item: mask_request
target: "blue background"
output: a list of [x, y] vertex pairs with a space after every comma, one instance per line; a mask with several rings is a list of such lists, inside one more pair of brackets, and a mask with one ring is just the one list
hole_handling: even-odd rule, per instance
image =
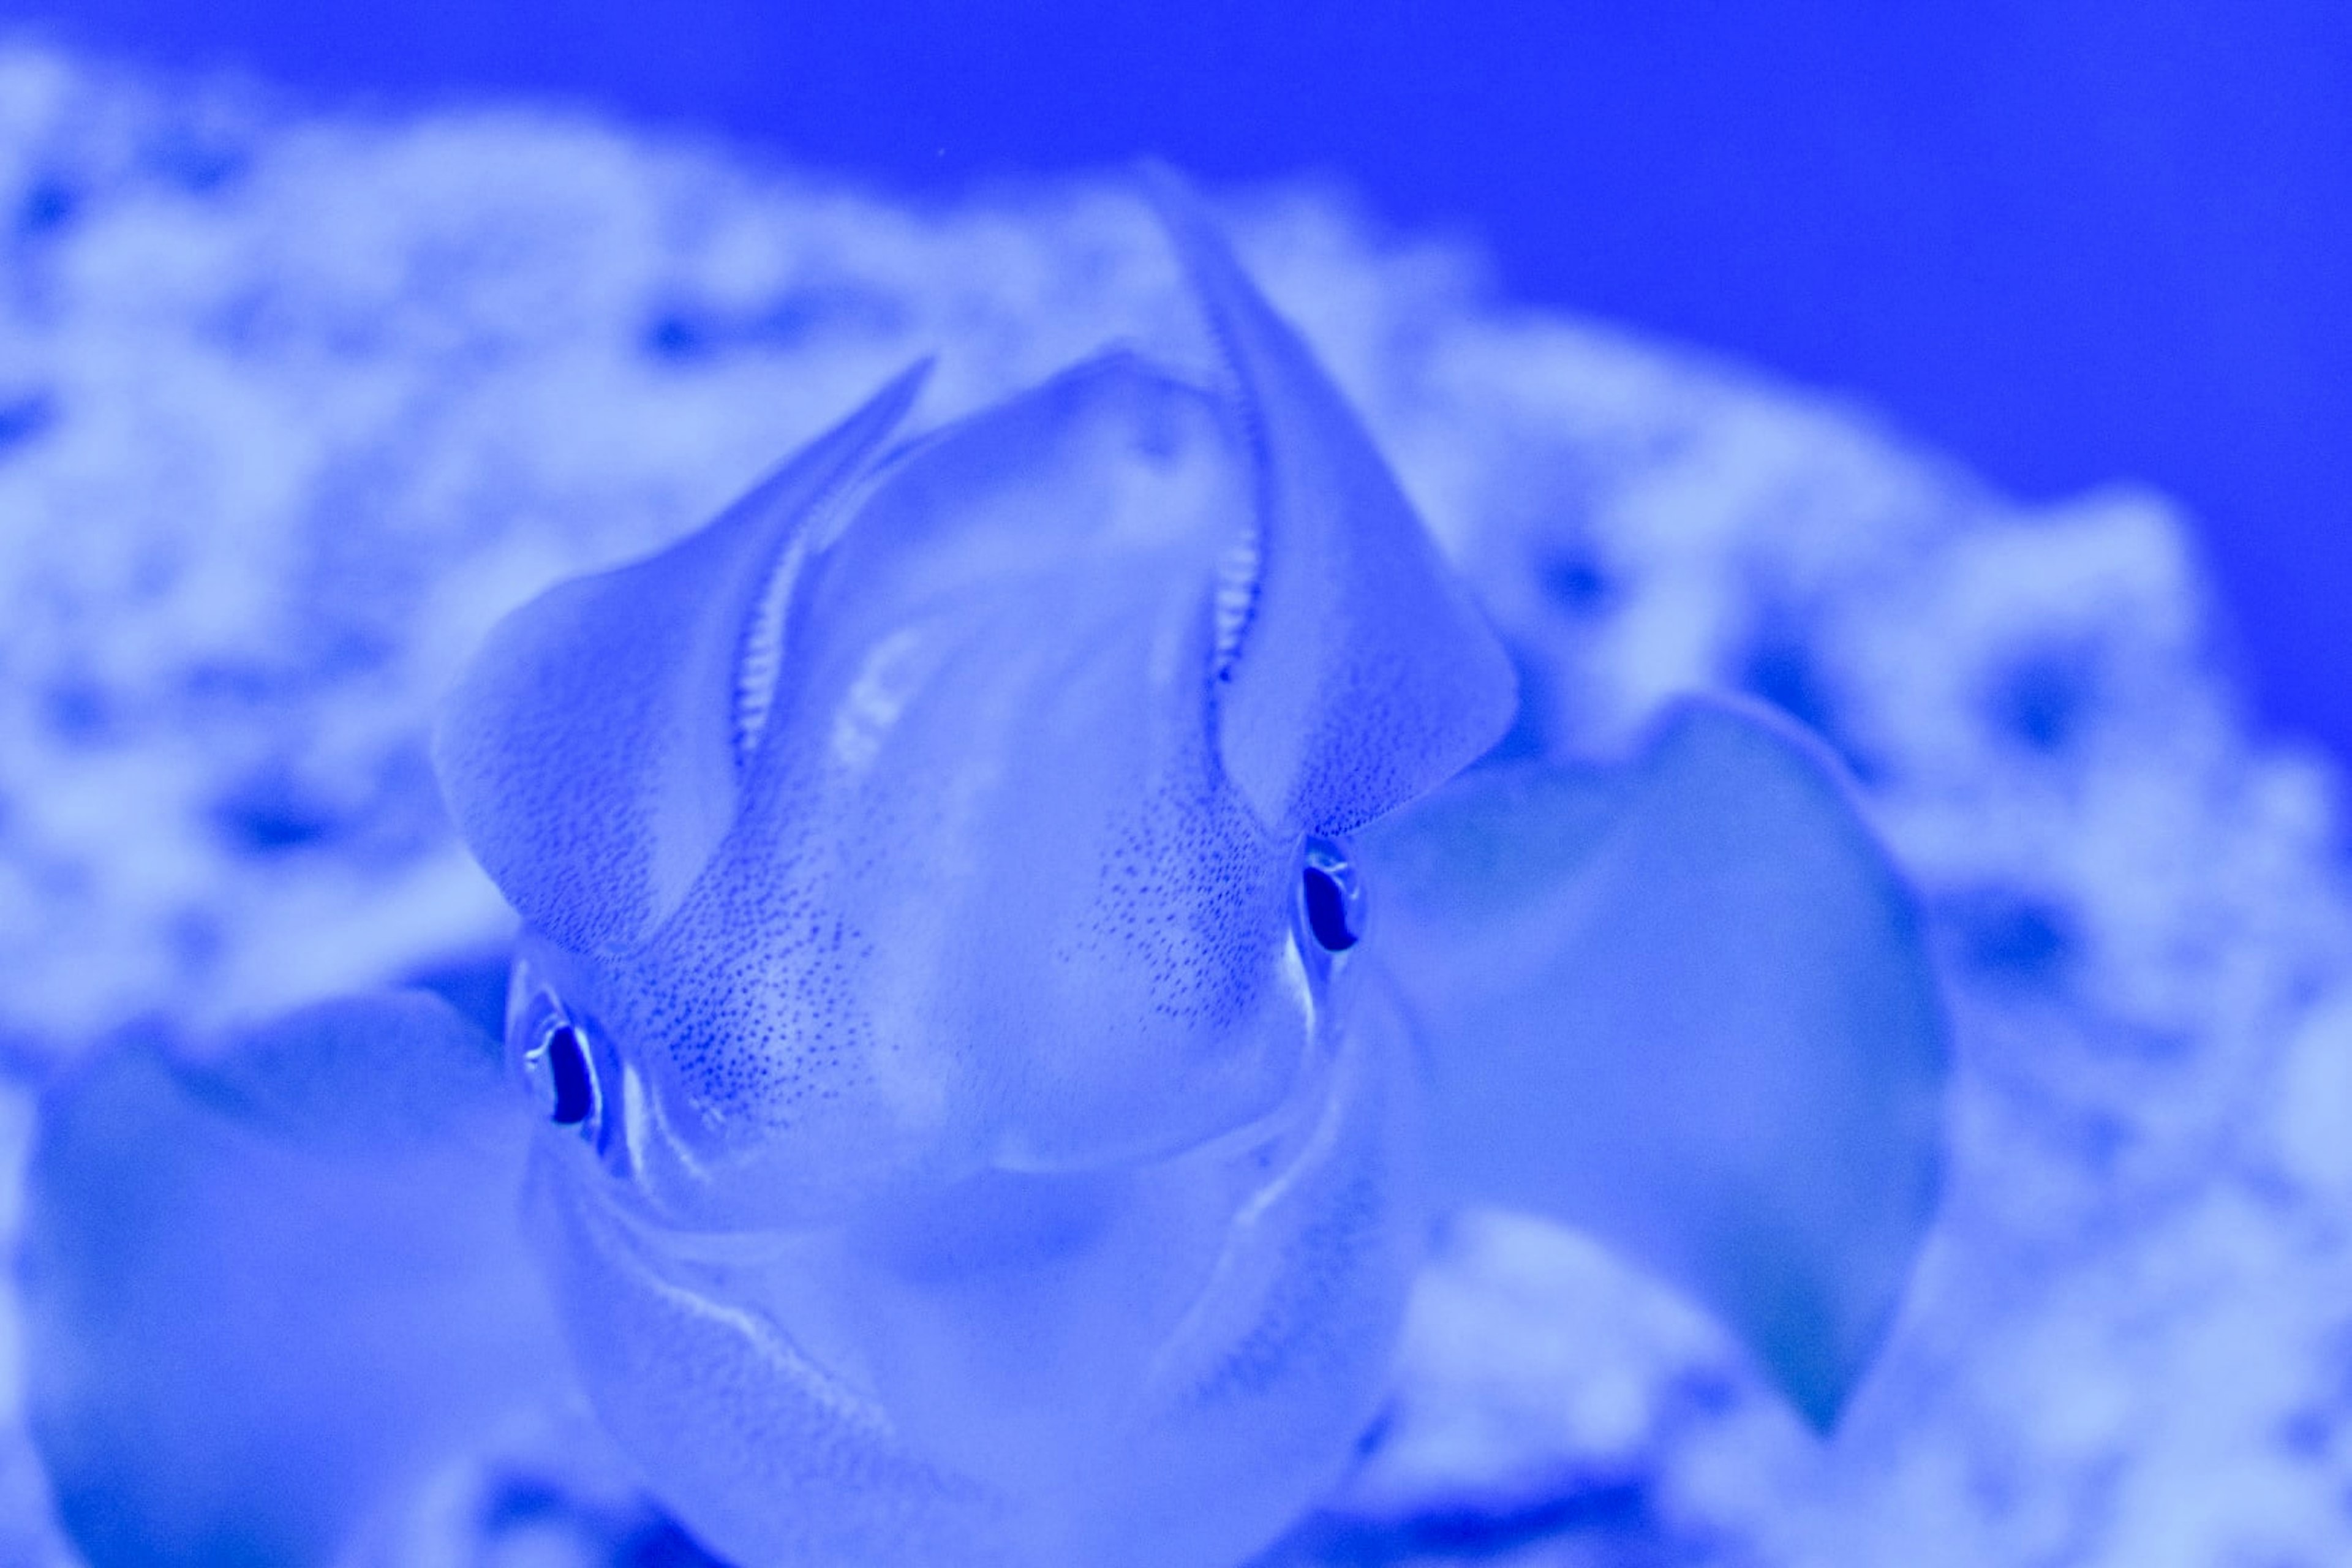
[[2116, 476], [2152, 479], [2194, 509], [2263, 717], [2352, 754], [2346, 601], [2352, 584], [2352, 5], [2016, 3], [1642, 6], [1133, 0], [1081, 5], [899, 0], [786, 4], [694, 0], [639, 8], [572, 0], [384, 5], [382, 0], [0, 0], [0, 17], [152, 65], [239, 65], [323, 102], [523, 93], [576, 100], [644, 121], [714, 131], [911, 194], [950, 192], [979, 177], [1108, 167], [1148, 150], [1216, 181], [1337, 174], [1382, 221], [1479, 237], [1511, 299], [1572, 307], [1748, 357], [1787, 375], [1858, 395], [2025, 497], [2050, 497]]

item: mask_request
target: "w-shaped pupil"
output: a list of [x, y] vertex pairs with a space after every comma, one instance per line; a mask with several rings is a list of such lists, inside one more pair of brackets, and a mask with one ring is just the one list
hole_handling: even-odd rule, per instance
[[583, 1040], [575, 1027], [564, 1024], [552, 1030], [547, 1044], [547, 1058], [555, 1097], [551, 1121], [560, 1125], [576, 1125], [586, 1121], [594, 1110], [595, 1089]]
[[1345, 896], [1337, 880], [1328, 872], [1312, 865], [1304, 868], [1304, 896], [1309, 926], [1318, 942], [1328, 952], [1342, 952], [1353, 946], [1359, 939], [1348, 923]]

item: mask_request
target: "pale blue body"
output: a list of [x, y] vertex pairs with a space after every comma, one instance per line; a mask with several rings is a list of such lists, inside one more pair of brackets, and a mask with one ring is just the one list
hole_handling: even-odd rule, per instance
[[[1716, 702], [1678, 709], [1632, 763], [1470, 767], [1511, 722], [1512, 666], [1313, 359], [1174, 192], [1170, 224], [1226, 358], [1216, 389], [1118, 354], [893, 449], [922, 378], [902, 376], [703, 531], [652, 559], [553, 589], [499, 627], [444, 714], [436, 757], [460, 830], [524, 919], [504, 1057], [427, 998], [361, 999], [294, 1019], [205, 1073], [122, 1054], [57, 1097], [37, 1157], [26, 1272], [35, 1423], [70, 1524], [99, 1562], [326, 1560], [482, 1423], [584, 1395], [658, 1497], [715, 1550], [748, 1563], [1232, 1566], [1276, 1536], [1338, 1476], [1383, 1394], [1406, 1291], [1439, 1205], [1504, 1203], [1591, 1227], [1722, 1314], [1814, 1419], [1831, 1418], [1881, 1332], [1932, 1205], [1943, 1033], [1912, 907], [1818, 747], [1779, 721]], [[271, 1319], [261, 1300], [331, 1305]]]

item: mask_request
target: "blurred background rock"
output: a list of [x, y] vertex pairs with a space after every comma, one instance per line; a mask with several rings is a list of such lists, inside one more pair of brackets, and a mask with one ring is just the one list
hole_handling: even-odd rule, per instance
[[1916, 1], [1866, 6], [1793, 0], [1671, 6], [1150, 0], [1104, 6], [1026, 0], [520, 0], [488, 7], [446, 0], [387, 6], [359, 0], [0, 0], [0, 16], [136, 61], [244, 68], [323, 102], [525, 95], [585, 103], [636, 122], [724, 136], [908, 195], [939, 198], [979, 180], [1094, 170], [1156, 152], [1215, 182], [1331, 176], [1379, 223], [1474, 237], [1508, 300], [1581, 310], [1745, 357], [1876, 406], [2015, 492], [2044, 500], [2116, 478], [2149, 481], [2187, 503], [2263, 718], [2352, 754], [2352, 637], [2340, 607], [2352, 595], [2352, 12], [2313, 0]]

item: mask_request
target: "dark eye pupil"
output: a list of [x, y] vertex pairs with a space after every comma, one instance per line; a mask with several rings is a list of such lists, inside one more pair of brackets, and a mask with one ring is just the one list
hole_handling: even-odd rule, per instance
[[558, 1026], [550, 1034], [545, 1050], [554, 1095], [551, 1121], [560, 1125], [576, 1125], [586, 1121], [594, 1110], [594, 1085], [583, 1042], [575, 1027], [568, 1024]]
[[1310, 865], [1303, 869], [1303, 892], [1309, 926], [1316, 940], [1326, 951], [1341, 952], [1352, 947], [1359, 938], [1349, 928], [1344, 893], [1336, 879], [1322, 868]]

